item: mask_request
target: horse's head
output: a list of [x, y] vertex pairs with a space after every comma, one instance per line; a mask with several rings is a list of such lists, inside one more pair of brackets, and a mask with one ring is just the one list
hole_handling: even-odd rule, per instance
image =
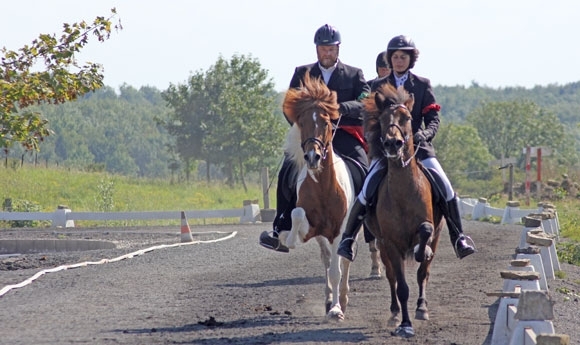
[[371, 156], [382, 156], [392, 159], [404, 161], [404, 159], [409, 159], [414, 153], [413, 143], [412, 140], [413, 136], [411, 120], [412, 120], [411, 112], [414, 102], [414, 98], [402, 88], [397, 89], [393, 86], [389, 84], [385, 84], [370, 96], [372, 97], [365, 100], [365, 108], [367, 112], [365, 120], [365, 128], [369, 134], [369, 141], [371, 148]]
[[302, 152], [303, 150], [305, 162], [310, 170], [319, 170], [321, 161], [325, 159], [331, 147], [332, 139], [332, 125], [331, 120], [338, 119], [339, 115], [336, 93], [330, 90], [319, 78], [312, 79], [307, 72], [300, 88], [292, 88], [287, 91], [283, 105], [283, 110], [288, 120], [294, 123], [300, 129]]

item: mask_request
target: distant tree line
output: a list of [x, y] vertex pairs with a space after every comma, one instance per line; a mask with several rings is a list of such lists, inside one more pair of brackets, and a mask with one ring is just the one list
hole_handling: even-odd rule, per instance
[[[83, 23], [65, 27], [62, 43], [41, 35], [35, 46], [23, 48], [19, 53], [4, 51], [2, 97], [0, 142], [4, 150], [5, 166], [16, 167], [22, 163], [92, 171], [101, 171], [137, 177], [171, 179], [175, 181], [206, 180], [223, 180], [232, 186], [239, 183], [246, 187], [247, 178], [258, 180], [261, 167], [268, 167], [275, 177], [282, 155], [282, 146], [288, 126], [281, 111], [284, 92], [275, 92], [272, 80], [253, 56], [235, 55], [228, 59], [221, 57], [207, 71], [198, 71], [189, 76], [184, 84], [172, 84], [166, 91], [147, 86], [137, 89], [125, 83], [116, 90], [107, 86], [101, 88], [102, 76], [97, 65], [90, 65], [76, 74], [66, 74], [66, 66], [75, 63], [73, 54], [85, 45], [87, 33], [98, 32], [100, 41], [109, 37], [110, 21], [99, 18], [91, 27]], [[490, 179], [489, 160], [516, 157], [521, 161], [521, 152], [524, 146], [548, 146], [553, 152], [551, 160], [563, 171], [578, 170], [580, 106], [580, 82], [563, 85], [537, 86], [531, 89], [512, 87], [495, 89], [478, 85], [449, 87], [436, 85], [435, 92], [442, 107], [442, 126], [435, 140], [440, 159], [446, 170], [457, 173], [466, 181]], [[30, 77], [29, 64], [19, 64], [23, 61], [33, 61], [49, 52], [56, 57], [46, 72]], [[75, 81], [66, 88], [39, 88], [29, 87], [45, 82], [54, 87], [62, 82], [59, 78]], [[81, 40], [77, 45], [66, 45], [73, 39]]]
[[[128, 85], [121, 86], [118, 91], [108, 87], [89, 93], [75, 101], [57, 105], [43, 105], [33, 108], [45, 117], [53, 134], [45, 138], [38, 152], [15, 146], [6, 153], [12, 160], [51, 166], [57, 165], [82, 170], [99, 170], [137, 177], [187, 179], [223, 179], [232, 184], [243, 183], [245, 174], [256, 177], [262, 167], [268, 167], [275, 173], [280, 159], [284, 134], [288, 127], [281, 112], [281, 103], [284, 93], [275, 92], [258, 62], [250, 57], [234, 56], [230, 61], [221, 58], [210, 70], [193, 74], [184, 85], [172, 85], [164, 91], [151, 87], [142, 87], [138, 90]], [[558, 164], [570, 169], [578, 165], [578, 123], [580, 119], [580, 82], [561, 86], [538, 87], [531, 89], [493, 89], [474, 85], [470, 87], [434, 87], [442, 108], [442, 127], [436, 138], [436, 145], [442, 162], [448, 170], [473, 172], [470, 178], [486, 178], [485, 172], [489, 160], [521, 155], [521, 149], [527, 145], [551, 147]], [[578, 94], [571, 96], [572, 89]]]

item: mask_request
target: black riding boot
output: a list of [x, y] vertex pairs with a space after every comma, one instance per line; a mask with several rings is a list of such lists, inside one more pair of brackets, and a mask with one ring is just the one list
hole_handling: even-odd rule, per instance
[[358, 198], [357, 198], [350, 212], [345, 231], [343, 234], [337, 253], [350, 261], [354, 261], [355, 255], [353, 249], [357, 236], [357, 235], [361, 228], [366, 212], [366, 206], [361, 203]]
[[467, 244], [467, 237], [463, 234], [458, 202], [457, 195], [453, 199], [447, 202], [447, 214], [444, 214], [447, 222], [447, 225], [452, 245], [458, 258], [462, 259], [463, 258], [474, 253], [475, 251], [474, 246]]

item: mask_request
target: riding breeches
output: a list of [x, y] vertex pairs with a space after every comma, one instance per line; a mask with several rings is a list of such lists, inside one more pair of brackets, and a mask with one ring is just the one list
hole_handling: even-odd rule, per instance
[[[358, 195], [358, 200], [364, 205], [366, 205], [370, 192], [372, 196], [373, 191], [368, 191], [369, 185], [373, 188], [378, 188], [379, 183], [373, 182], [373, 177], [382, 175], [378, 173], [387, 168], [386, 167], [384, 160], [374, 159], [371, 162], [370, 170], [365, 180], [365, 182], [361, 191]], [[429, 169], [435, 170], [440, 176], [445, 188], [445, 198], [447, 202], [454, 198], [455, 194], [450, 182], [444, 171], [438, 161], [435, 157], [430, 157], [420, 161], [424, 166]]]

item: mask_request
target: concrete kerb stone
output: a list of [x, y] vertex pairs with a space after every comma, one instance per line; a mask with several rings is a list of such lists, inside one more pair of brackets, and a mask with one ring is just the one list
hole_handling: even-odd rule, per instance
[[[554, 266], [552, 257], [555, 256], [557, 261], [557, 255], [554, 241], [544, 236], [538, 234], [543, 233], [542, 224], [541, 219], [534, 217], [527, 216], [522, 218], [522, 222], [524, 223], [524, 227], [521, 232], [520, 241], [518, 248], [523, 249], [528, 247], [530, 243], [527, 241], [532, 241], [532, 245], [540, 246], [540, 254], [542, 257], [542, 263], [544, 267], [544, 271], [547, 279], [555, 279]], [[556, 266], [559, 267], [559, 262]]]
[[503, 345], [507, 344], [514, 345], [530, 344], [528, 339], [532, 341], [531, 344], [535, 344], [535, 341], [538, 334], [553, 334], [555, 333], [552, 321], [554, 317], [553, 308], [554, 303], [546, 292], [540, 291], [522, 290], [519, 298], [507, 297], [501, 298], [497, 314], [494, 323], [494, 328], [491, 341], [491, 345]]
[[[520, 281], [509, 279], [504, 279], [504, 283], [502, 291], [507, 292], [512, 292], [518, 290], [547, 290], [547, 284], [545, 284], [545, 279], [543, 279], [542, 275], [539, 275], [539, 279], [536, 281]], [[531, 265], [530, 259], [521, 259], [512, 260], [507, 270], [513, 271], [530, 272], [535, 272], [535, 267]]]
[[526, 259], [530, 261], [530, 265], [534, 268], [534, 271], [539, 272], [540, 278], [538, 282], [541, 290], [548, 291], [548, 287], [547, 280], [545, 274], [541, 256], [540, 254], [536, 254], [516, 253], [516, 259]]

